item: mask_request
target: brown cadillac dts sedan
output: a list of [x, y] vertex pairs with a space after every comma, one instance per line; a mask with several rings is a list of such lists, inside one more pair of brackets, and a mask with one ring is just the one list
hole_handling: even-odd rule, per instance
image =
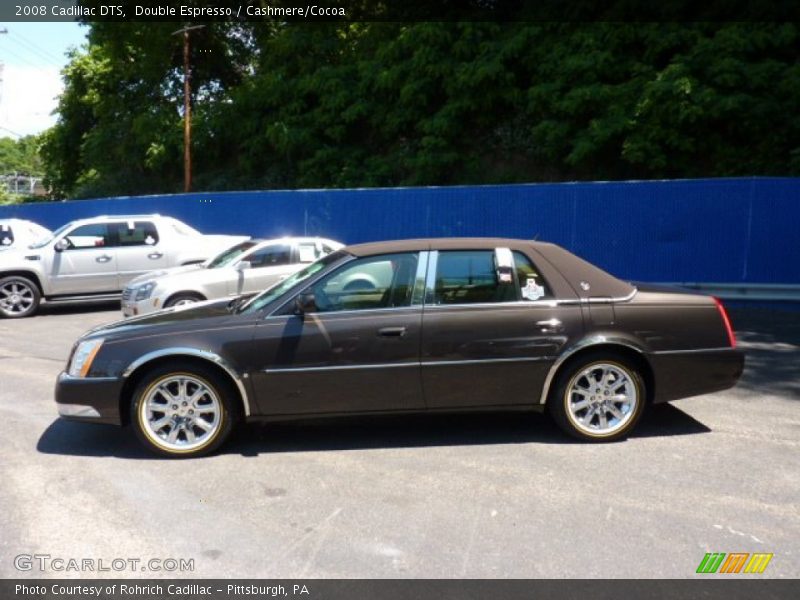
[[410, 240], [353, 245], [332, 253], [258, 295], [167, 310], [93, 329], [76, 342], [65, 370], [57, 379], [56, 400], [61, 417], [85, 421], [132, 425], [140, 440], [155, 452], [170, 456], [196, 456], [218, 449], [239, 421], [364, 413], [494, 410], [547, 410], [566, 433], [586, 441], [610, 441], [625, 437], [635, 426], [647, 405], [725, 389], [736, 384], [745, 364], [724, 308], [715, 298], [686, 291], [625, 283], [553, 244], [515, 239], [465, 239]]

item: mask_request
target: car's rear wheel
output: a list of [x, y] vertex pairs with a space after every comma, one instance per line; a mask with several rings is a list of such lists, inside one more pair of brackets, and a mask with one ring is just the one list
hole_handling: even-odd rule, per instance
[[167, 302], [164, 305], [165, 308], [173, 307], [190, 305], [198, 302], [203, 301], [203, 297], [197, 294], [191, 293], [179, 293], [169, 298]]
[[624, 438], [632, 431], [644, 411], [646, 399], [646, 391], [643, 377], [635, 365], [621, 356], [593, 354], [573, 361], [559, 373], [548, 402], [548, 408], [555, 421], [566, 433], [581, 440], [594, 441], [614, 441]]
[[131, 406], [131, 421], [134, 425], [137, 436], [148, 448], [161, 455], [172, 457], [195, 457], [210, 453], [219, 447], [229, 436], [239, 418], [238, 400], [233, 386], [212, 369], [191, 363], [159, 367], [148, 373], [139, 383], [134, 391]]
[[36, 312], [41, 300], [41, 295], [37, 285], [28, 278], [19, 276], [11, 276], [0, 279], [0, 315], [7, 318], [21, 318], [30, 316]]

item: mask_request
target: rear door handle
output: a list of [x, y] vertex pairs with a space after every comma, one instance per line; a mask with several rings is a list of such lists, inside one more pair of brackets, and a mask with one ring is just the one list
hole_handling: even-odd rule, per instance
[[108, 255], [101, 255], [96, 258], [96, 262], [101, 263], [106, 263], [110, 261], [111, 261], [112, 257]]
[[542, 333], [549, 333], [560, 332], [564, 330], [563, 325], [560, 320], [555, 318], [550, 318], [552, 319], [537, 321], [536, 325]]
[[149, 259], [158, 259], [162, 257], [163, 257], [163, 253], [159, 252], [153, 252], [147, 255]]
[[406, 333], [406, 327], [387, 327], [378, 330], [378, 336], [385, 337], [403, 337]]

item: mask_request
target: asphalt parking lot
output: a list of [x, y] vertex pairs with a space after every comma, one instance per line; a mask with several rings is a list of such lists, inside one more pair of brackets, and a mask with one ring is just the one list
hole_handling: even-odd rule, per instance
[[[586, 445], [566, 439], [546, 417], [538, 415], [490, 415], [359, 418], [246, 426], [217, 456], [186, 461], [156, 459], [139, 447], [130, 430], [58, 421], [52, 397], [54, 381], [75, 339], [87, 328], [119, 318], [114, 305], [86, 309], [50, 309], [28, 320], [0, 320], [0, 419], [3, 435], [0, 463], [0, 577], [88, 577], [93, 573], [17, 571], [13, 559], [20, 554], [45, 554], [66, 559], [194, 559], [194, 571], [146, 575], [202, 577], [375, 578], [691, 577], [706, 552], [767, 552], [775, 555], [762, 577], [798, 577], [800, 567], [800, 311], [743, 308], [730, 310], [741, 345], [748, 354], [744, 378], [734, 390], [655, 407], [628, 441], [607, 445]], [[123, 570], [102, 575], [139, 576]]]

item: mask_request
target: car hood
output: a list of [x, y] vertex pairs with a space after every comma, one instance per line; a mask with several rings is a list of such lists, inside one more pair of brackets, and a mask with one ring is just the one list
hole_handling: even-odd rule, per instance
[[221, 326], [233, 320], [241, 319], [240, 315], [235, 314], [230, 308], [232, 300], [227, 298], [223, 300], [206, 301], [184, 306], [169, 308], [146, 315], [125, 319], [91, 329], [81, 339], [85, 339], [102, 337], [110, 342], [147, 336], [164, 335], [171, 335], [177, 333], [194, 331]]
[[204, 270], [206, 268], [201, 264], [193, 264], [189, 265], [181, 266], [151, 271], [136, 277], [130, 281], [128, 283], [126, 287], [135, 287], [146, 282], [157, 280], [166, 277], [171, 277], [178, 274], [193, 273]]

